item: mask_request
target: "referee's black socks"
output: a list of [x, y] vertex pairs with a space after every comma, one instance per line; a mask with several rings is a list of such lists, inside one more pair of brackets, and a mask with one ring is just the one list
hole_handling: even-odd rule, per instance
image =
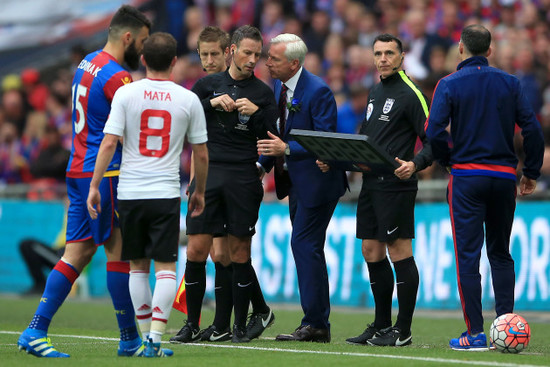
[[233, 308], [233, 293], [232, 286], [233, 270], [232, 265], [225, 266], [219, 262], [215, 262], [215, 300], [216, 306], [214, 319], [213, 323], [219, 331], [225, 330], [230, 324], [231, 315]]
[[246, 322], [250, 300], [250, 296], [253, 286], [253, 281], [251, 273], [252, 269], [251, 261], [250, 260], [245, 263], [232, 263], [233, 269], [233, 292], [234, 314], [234, 324], [242, 328], [246, 327]]
[[391, 265], [386, 256], [384, 259], [378, 262], [367, 262], [369, 273], [370, 283], [375, 302], [375, 316], [374, 327], [380, 330], [381, 329], [386, 328], [392, 325], [391, 315], [392, 305], [392, 298], [394, 286], [394, 277]]
[[251, 273], [253, 284], [250, 296], [250, 300], [252, 305], [253, 313], [268, 313], [270, 309], [265, 301], [254, 267], [251, 264]]
[[399, 310], [395, 326], [400, 328], [403, 336], [409, 336], [416, 301], [419, 284], [419, 273], [413, 256], [393, 263], [396, 275], [397, 295], [399, 307]]
[[186, 265], [184, 282], [185, 281], [186, 298], [188, 313], [188, 317], [187, 321], [197, 327], [199, 326], [200, 317], [202, 304], [205, 292], [206, 284], [206, 261], [198, 262], [187, 260]]

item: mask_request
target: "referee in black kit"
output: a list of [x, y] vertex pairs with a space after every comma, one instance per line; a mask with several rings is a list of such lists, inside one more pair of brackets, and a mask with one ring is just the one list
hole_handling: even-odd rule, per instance
[[[417, 187], [416, 172], [432, 164], [432, 152], [424, 132], [424, 123], [428, 115], [428, 106], [426, 99], [402, 69], [404, 54], [401, 41], [389, 33], [377, 36], [373, 44], [375, 64], [380, 75], [380, 83], [373, 87], [369, 96], [366, 114], [359, 133], [365, 134], [394, 157], [399, 166], [392, 174], [384, 175], [364, 174], [357, 210], [357, 237], [362, 240], [362, 251], [368, 268], [375, 305], [375, 321], [359, 336], [347, 339], [347, 343], [383, 346], [402, 346], [412, 343], [411, 326], [419, 282], [419, 277], [412, 250], [412, 239], [414, 235], [414, 210]], [[396, 323], [392, 326], [391, 310], [394, 285], [394, 274], [385, 252], [388, 251], [395, 270], [399, 310]], [[417, 138], [422, 140], [423, 148], [415, 157], [414, 150]]]
[[[205, 266], [213, 236], [228, 234], [233, 273], [234, 326], [232, 342], [248, 342], [259, 334], [274, 321], [274, 316], [264, 299], [251, 263], [251, 239], [254, 234], [260, 206], [264, 192], [256, 162], [258, 158], [256, 143], [258, 139], [266, 139], [268, 130], [276, 135], [277, 106], [272, 90], [264, 83], [254, 76], [253, 71], [261, 55], [263, 43], [260, 31], [253, 26], [242, 26], [233, 33], [230, 50], [232, 58], [228, 71], [207, 76], [197, 81], [192, 90], [199, 96], [205, 111], [209, 140], [207, 144], [210, 161], [205, 197], [205, 212], [197, 217], [187, 216], [187, 233], [189, 237], [185, 281], [187, 295], [188, 317], [187, 325], [192, 338], [196, 340], [199, 336], [198, 324], [205, 287]], [[247, 331], [247, 316], [250, 300], [256, 306], [261, 305], [260, 309], [256, 309]], [[191, 194], [194, 190], [194, 181], [188, 187]]]

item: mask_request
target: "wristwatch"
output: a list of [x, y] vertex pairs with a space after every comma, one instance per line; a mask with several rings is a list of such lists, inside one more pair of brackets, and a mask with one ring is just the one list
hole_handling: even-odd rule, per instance
[[286, 145], [285, 151], [285, 155], [290, 155], [290, 150], [288, 142]]

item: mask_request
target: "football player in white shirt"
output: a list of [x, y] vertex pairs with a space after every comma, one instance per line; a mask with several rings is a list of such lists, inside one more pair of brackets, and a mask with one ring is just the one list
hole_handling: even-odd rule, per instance
[[[93, 220], [101, 210], [98, 187], [120, 138], [124, 141], [118, 189], [118, 206], [123, 239], [122, 260], [130, 260], [130, 275], [129, 286], [133, 304], [145, 344], [145, 357], [160, 357], [173, 355], [171, 350], [160, 348], [161, 337], [164, 333], [176, 291], [176, 264], [178, 249], [180, 210], [180, 186], [179, 173], [180, 157], [186, 136], [192, 146], [195, 171], [196, 189], [189, 199], [188, 210], [195, 216], [201, 214], [204, 209], [204, 194], [208, 167], [207, 134], [204, 112], [198, 97], [193, 93], [169, 80], [171, 71], [176, 59], [176, 41], [170, 34], [158, 32], [150, 36], [145, 43], [141, 59], [147, 70], [146, 79], [121, 87], [114, 96], [110, 115], [104, 129], [105, 136], [101, 144], [87, 202], [88, 210]], [[155, 260], [156, 286], [152, 295], [148, 279], [151, 259]]]

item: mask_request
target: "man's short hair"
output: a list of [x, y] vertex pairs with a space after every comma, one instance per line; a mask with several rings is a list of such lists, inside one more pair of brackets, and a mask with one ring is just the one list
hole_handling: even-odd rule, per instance
[[285, 56], [289, 61], [298, 60], [301, 66], [303, 66], [304, 62], [308, 49], [306, 45], [300, 37], [294, 34], [286, 33], [277, 36], [270, 40], [271, 44], [286, 43]]
[[151, 29], [151, 21], [141, 12], [136, 8], [129, 5], [123, 5], [117, 10], [112, 19], [109, 28], [109, 38], [118, 37], [122, 32], [129, 31], [133, 34], [137, 33], [144, 27]]
[[164, 71], [168, 70], [174, 57], [176, 57], [177, 51], [177, 42], [171, 34], [163, 32], [155, 32], [147, 38], [148, 39], [144, 42], [143, 51], [143, 56], [148, 68], [155, 71]]
[[231, 40], [231, 44], [235, 44], [238, 48], [240, 46], [240, 42], [244, 39], [251, 39], [255, 41], [259, 41], [263, 46], [263, 39], [261, 33], [258, 28], [248, 25], [244, 25], [235, 30]]
[[398, 38], [395, 36], [388, 33], [384, 33], [386, 34], [381, 34], [376, 37], [373, 42], [373, 48], [375, 43], [379, 41], [382, 42], [396, 42], [399, 53], [403, 53], [403, 48], [402, 41]]
[[203, 43], [218, 42], [223, 52], [230, 46], [230, 37], [228, 33], [217, 27], [213, 26], [208, 26], [203, 29], [199, 35], [197, 43], [197, 49], [201, 50], [200, 49], [200, 44]]
[[491, 33], [484, 26], [477, 24], [473, 24], [464, 28], [461, 34], [461, 40], [463, 44], [471, 55], [485, 55], [490, 48], [491, 40]]

